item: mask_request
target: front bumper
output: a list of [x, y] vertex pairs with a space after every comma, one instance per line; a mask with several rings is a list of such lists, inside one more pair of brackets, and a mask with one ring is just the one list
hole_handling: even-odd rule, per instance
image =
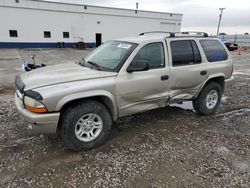
[[28, 123], [28, 128], [30, 128], [31, 129], [33, 133], [37, 133], [52, 134], [56, 133], [60, 115], [60, 113], [49, 113], [39, 114], [33, 113], [25, 109], [23, 105], [22, 100], [17, 96], [19, 95], [15, 94], [15, 102], [17, 109], [21, 115], [24, 120]]

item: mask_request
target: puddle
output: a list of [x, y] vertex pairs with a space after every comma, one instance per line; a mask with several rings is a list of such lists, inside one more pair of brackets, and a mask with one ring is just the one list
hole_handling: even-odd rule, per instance
[[233, 75], [250, 75], [249, 73], [239, 72], [234, 72]]
[[225, 116], [230, 116], [228, 117], [236, 116], [240, 116], [245, 114], [249, 112], [250, 112], [250, 108], [246, 108], [242, 109], [234, 110], [232, 111], [219, 114], [216, 115], [216, 117]]
[[228, 101], [229, 97], [225, 96], [222, 96], [221, 102], [224, 103], [226, 103]]
[[82, 154], [77, 153], [76, 154], [68, 155], [70, 154], [65, 154], [65, 156], [59, 155], [61, 156], [56, 156], [54, 159], [48, 160], [42, 162], [37, 165], [38, 168], [42, 168], [55, 167], [62, 165], [68, 164], [69, 163], [78, 162], [82, 160], [83, 159], [81, 155]]
[[20, 59], [20, 57], [0, 57], [0, 60], [16, 60]]
[[35, 137], [30, 137], [28, 138], [21, 138], [13, 141], [13, 143], [20, 144], [24, 142], [26, 142], [31, 140]]
[[230, 154], [230, 150], [224, 146], [221, 146], [217, 148], [216, 151], [219, 155], [226, 155]]
[[10, 181], [15, 178], [16, 174], [8, 174], [6, 175], [1, 175], [0, 178], [0, 185], [3, 185], [9, 181]]
[[247, 172], [249, 168], [249, 165], [247, 161], [233, 161], [232, 163], [232, 167], [242, 172]]
[[193, 107], [193, 105], [191, 101], [186, 101], [181, 104], [176, 103], [172, 104], [169, 105], [172, 107], [177, 107], [181, 108], [185, 110], [194, 110]]
[[18, 147], [26, 142], [27, 142], [33, 139], [33, 137], [29, 137], [31, 138], [21, 138], [16, 140], [12, 140], [10, 141], [5, 145], [6, 144], [0, 145], [1, 146], [4, 148], [18, 148]]

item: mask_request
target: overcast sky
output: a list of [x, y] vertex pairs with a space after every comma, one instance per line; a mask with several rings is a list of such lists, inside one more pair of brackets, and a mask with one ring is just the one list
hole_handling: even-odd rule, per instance
[[134, 9], [135, 7], [135, 3], [138, 2], [139, 4], [139, 9], [144, 10], [170, 12], [180, 13], [184, 14], [182, 22], [182, 30], [191, 30], [204, 31], [210, 34], [215, 34], [216, 32], [219, 16], [219, 8], [222, 7], [226, 8], [223, 15], [220, 32], [224, 32], [229, 34], [233, 34], [238, 33], [238, 34], [247, 32], [250, 33], [250, 0], [136, 0], [138, 1], [130, 0], [49, 0], [54, 1], [76, 3], [103, 6], [109, 6], [114, 7]]

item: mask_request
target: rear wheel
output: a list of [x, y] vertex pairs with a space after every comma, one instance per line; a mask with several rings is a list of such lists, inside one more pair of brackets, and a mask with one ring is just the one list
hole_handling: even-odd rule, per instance
[[86, 150], [94, 148], [100, 146], [108, 137], [111, 131], [112, 123], [112, 119], [110, 114], [106, 107], [102, 104], [96, 101], [92, 100], [88, 100], [76, 105], [70, 106], [62, 113], [62, 123], [61, 136], [65, 147], [77, 151]]
[[202, 90], [198, 96], [193, 102], [193, 104], [195, 111], [203, 115], [209, 115], [215, 113], [218, 108], [221, 101], [222, 93], [222, 89], [221, 85], [215, 82], [211, 82], [205, 86]]

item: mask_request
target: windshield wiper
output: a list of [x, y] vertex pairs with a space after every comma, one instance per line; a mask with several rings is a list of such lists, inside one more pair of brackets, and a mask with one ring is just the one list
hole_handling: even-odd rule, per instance
[[85, 60], [82, 56], [82, 61], [76, 62], [78, 64], [84, 67], [85, 67]]
[[87, 61], [87, 63], [93, 66], [98, 70], [101, 70], [100, 66], [96, 63], [91, 61]]

